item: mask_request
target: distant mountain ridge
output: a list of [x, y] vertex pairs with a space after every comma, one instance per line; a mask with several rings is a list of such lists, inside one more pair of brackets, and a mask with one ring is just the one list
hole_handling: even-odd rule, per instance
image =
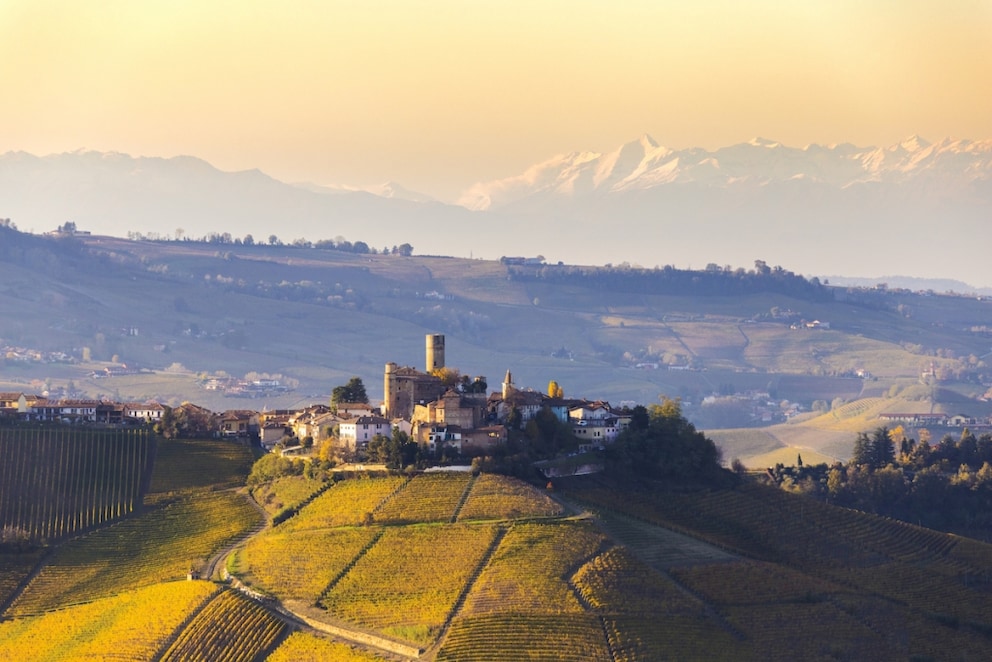
[[825, 146], [812, 144], [802, 148], [788, 147], [774, 141], [762, 138], [710, 151], [700, 148], [675, 150], [660, 145], [647, 134], [608, 153], [576, 152], [556, 156], [530, 167], [523, 174], [474, 185], [463, 194], [458, 203], [472, 209], [492, 209], [536, 195], [575, 197], [591, 194], [604, 195], [646, 190], [669, 184], [701, 184], [708, 187], [760, 186], [797, 179], [821, 183], [840, 189], [858, 183], [878, 182], [899, 183], [922, 182], [950, 193], [962, 191], [973, 181], [988, 181], [992, 176], [992, 140], [961, 140], [946, 138], [933, 144], [915, 135], [889, 147], [859, 147], [848, 143]]
[[344, 238], [380, 249], [408, 243], [420, 254], [497, 259], [501, 256], [544, 255], [551, 262], [594, 265], [615, 264], [700, 268], [708, 264], [748, 268], [758, 259], [807, 275], [856, 274], [872, 279], [891, 274], [970, 284], [957, 291], [992, 287], [985, 246], [992, 209], [992, 140], [943, 140], [932, 143], [915, 136], [885, 148], [840, 145], [793, 148], [763, 138], [711, 151], [700, 148], [672, 150], [645, 135], [608, 153], [574, 152], [549, 159], [516, 176], [472, 186], [460, 197], [461, 206], [436, 201], [391, 182], [362, 190], [349, 187], [282, 183], [258, 169], [226, 173], [195, 157], [156, 158], [82, 151], [40, 157], [21, 152], [0, 153], [0, 218], [10, 218], [21, 230], [49, 231], [68, 221], [93, 234], [203, 237], [215, 234], [264, 242], [274, 236], [283, 242]]

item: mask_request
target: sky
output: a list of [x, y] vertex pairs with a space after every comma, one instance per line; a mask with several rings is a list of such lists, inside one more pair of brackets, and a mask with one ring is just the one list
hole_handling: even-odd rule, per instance
[[195, 155], [226, 171], [257, 168], [283, 181], [362, 186], [392, 181], [450, 202], [474, 182], [510, 176], [557, 153], [588, 150], [606, 152], [647, 132], [666, 147], [712, 149], [762, 136], [793, 146], [850, 142], [863, 146], [895, 144], [908, 135], [992, 139], [992, 0], [677, 0], [404, 0], [228, 1], [192, 0], [0, 0], [0, 152], [21, 150], [40, 155], [85, 149], [149, 156]]

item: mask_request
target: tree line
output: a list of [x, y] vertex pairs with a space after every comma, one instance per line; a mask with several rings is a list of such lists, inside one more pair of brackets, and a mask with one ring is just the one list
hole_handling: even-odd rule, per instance
[[411, 256], [414, 248], [409, 242], [378, 249], [361, 240], [353, 242], [341, 237], [311, 241], [301, 237], [286, 243], [273, 233], [264, 241], [256, 238], [251, 234], [247, 234], [243, 237], [235, 237], [229, 232], [212, 232], [197, 238], [186, 236], [182, 229], [177, 229], [174, 239], [158, 233], [127, 232], [127, 238], [134, 240], [161, 241], [180, 241], [184, 242], [253, 247], [258, 246], [283, 247], [307, 249], [332, 250], [361, 254], [373, 254]]
[[852, 456], [848, 463], [823, 464], [802, 466], [788, 467], [779, 464], [767, 471], [766, 479], [789, 491], [806, 494], [839, 505], [858, 509], [942, 530], [966, 532], [974, 536], [992, 540], [992, 434], [986, 433], [977, 436], [965, 427], [958, 438], [946, 433], [937, 443], [932, 444], [925, 429], [920, 431], [920, 439], [909, 438], [900, 426], [890, 430], [884, 426], [857, 435], [853, 443]]
[[508, 275], [513, 280], [564, 284], [621, 293], [688, 295], [705, 296], [737, 296], [762, 292], [776, 293], [807, 301], [829, 301], [833, 299], [832, 289], [815, 278], [808, 279], [778, 266], [770, 267], [763, 261], [757, 260], [753, 269], [722, 267], [712, 264], [704, 270], [690, 270], [678, 269], [670, 265], [648, 269], [625, 265], [598, 267], [547, 265], [539, 267], [508, 266]]

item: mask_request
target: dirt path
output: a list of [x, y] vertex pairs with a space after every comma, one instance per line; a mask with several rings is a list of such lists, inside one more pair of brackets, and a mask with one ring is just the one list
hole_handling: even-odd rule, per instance
[[[222, 572], [218, 570], [218, 566], [238, 547], [244, 544], [253, 537], [270, 526], [267, 512], [248, 494], [243, 494], [244, 498], [250, 502], [260, 514], [262, 522], [215, 553], [210, 559], [202, 570], [200, 575], [205, 579], [219, 581], [224, 580], [221, 576]], [[232, 491], [238, 491], [239, 488]]]

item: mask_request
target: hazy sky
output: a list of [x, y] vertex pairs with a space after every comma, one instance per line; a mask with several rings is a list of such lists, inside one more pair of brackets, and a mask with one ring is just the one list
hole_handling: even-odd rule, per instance
[[992, 0], [701, 0], [687, 1], [498, 0], [223, 2], [204, 0], [0, 0], [0, 149], [46, 154], [83, 148], [150, 156], [197, 155], [228, 171], [255, 167], [286, 181], [365, 185], [390, 180], [447, 199], [476, 181], [512, 175], [553, 154], [576, 150], [607, 151], [646, 132], [668, 147], [719, 147], [761, 136], [797, 146], [814, 143], [892, 144], [915, 132], [927, 138], [992, 138]]

